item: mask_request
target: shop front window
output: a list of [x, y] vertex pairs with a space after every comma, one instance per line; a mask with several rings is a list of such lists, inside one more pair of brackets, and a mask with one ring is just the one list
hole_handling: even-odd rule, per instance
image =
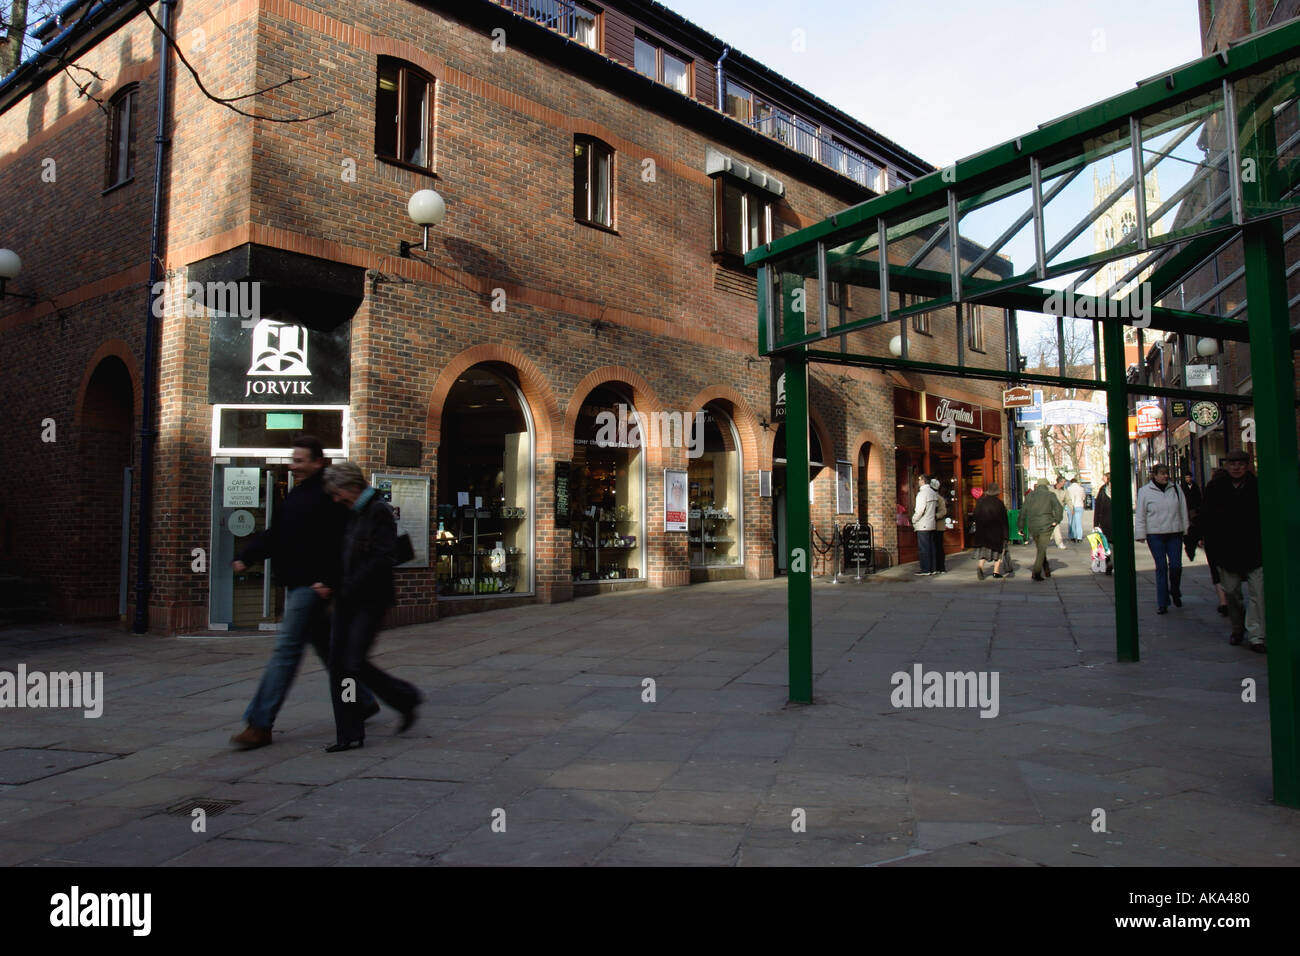
[[451, 597], [530, 592], [532, 588], [533, 512], [533, 461], [531, 428], [527, 410], [510, 369], [482, 364], [464, 372], [450, 390], [443, 412], [439, 457], [435, 551], [439, 594]]
[[743, 560], [740, 474], [742, 467], [738, 436], [730, 417], [720, 409], [708, 405], [701, 413], [704, 417], [702, 455], [688, 460], [689, 501], [688, 539], [692, 567], [725, 567], [741, 565]]
[[582, 404], [575, 427], [573, 460], [570, 481], [571, 570], [574, 582], [644, 578], [644, 443], [631, 401], [609, 386], [593, 389]]

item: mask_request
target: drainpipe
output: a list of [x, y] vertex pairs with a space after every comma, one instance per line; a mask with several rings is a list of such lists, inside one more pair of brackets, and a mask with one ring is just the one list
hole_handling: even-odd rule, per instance
[[721, 55], [715, 64], [716, 84], [716, 103], [717, 109], [721, 112], [725, 112], [725, 98], [724, 85], [723, 62], [727, 57], [730, 51], [730, 45], [724, 47]]
[[133, 628], [134, 633], [145, 633], [148, 627], [148, 601], [150, 593], [149, 563], [152, 556], [151, 537], [153, 467], [154, 445], [157, 433], [154, 427], [157, 353], [153, 290], [161, 275], [159, 259], [162, 234], [163, 198], [163, 167], [169, 140], [167, 134], [167, 111], [171, 44], [168, 37], [172, 29], [172, 18], [176, 0], [161, 0], [161, 44], [158, 80], [154, 170], [154, 182], [145, 332], [141, 419], [140, 502], [138, 519], [136, 601]]

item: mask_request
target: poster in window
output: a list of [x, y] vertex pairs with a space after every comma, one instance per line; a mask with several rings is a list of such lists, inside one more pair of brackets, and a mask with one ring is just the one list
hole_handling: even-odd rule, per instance
[[836, 514], [854, 514], [853, 499], [852, 468], [849, 461], [837, 460], [836, 465]]
[[686, 470], [664, 469], [664, 528], [665, 532], [687, 531], [687, 484], [688, 478]]
[[397, 524], [397, 534], [409, 534], [415, 558], [397, 567], [404, 568], [420, 568], [429, 566], [429, 522], [428, 505], [431, 480], [427, 477], [408, 476], [388, 474], [376, 474], [371, 477], [376, 490], [393, 509]]

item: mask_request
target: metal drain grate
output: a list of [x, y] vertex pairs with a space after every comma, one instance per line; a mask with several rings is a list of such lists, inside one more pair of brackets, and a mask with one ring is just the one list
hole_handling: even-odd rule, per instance
[[171, 815], [190, 816], [195, 809], [202, 809], [207, 816], [216, 816], [243, 802], [238, 800], [227, 800], [207, 798], [196, 798], [187, 800], [168, 809], [166, 813]]

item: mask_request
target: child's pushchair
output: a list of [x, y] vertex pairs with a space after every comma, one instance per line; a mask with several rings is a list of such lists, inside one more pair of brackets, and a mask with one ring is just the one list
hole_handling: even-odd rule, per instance
[[1093, 573], [1109, 572], [1112, 566], [1111, 561], [1112, 552], [1111, 547], [1104, 533], [1099, 529], [1095, 529], [1086, 536], [1091, 549], [1091, 569]]

